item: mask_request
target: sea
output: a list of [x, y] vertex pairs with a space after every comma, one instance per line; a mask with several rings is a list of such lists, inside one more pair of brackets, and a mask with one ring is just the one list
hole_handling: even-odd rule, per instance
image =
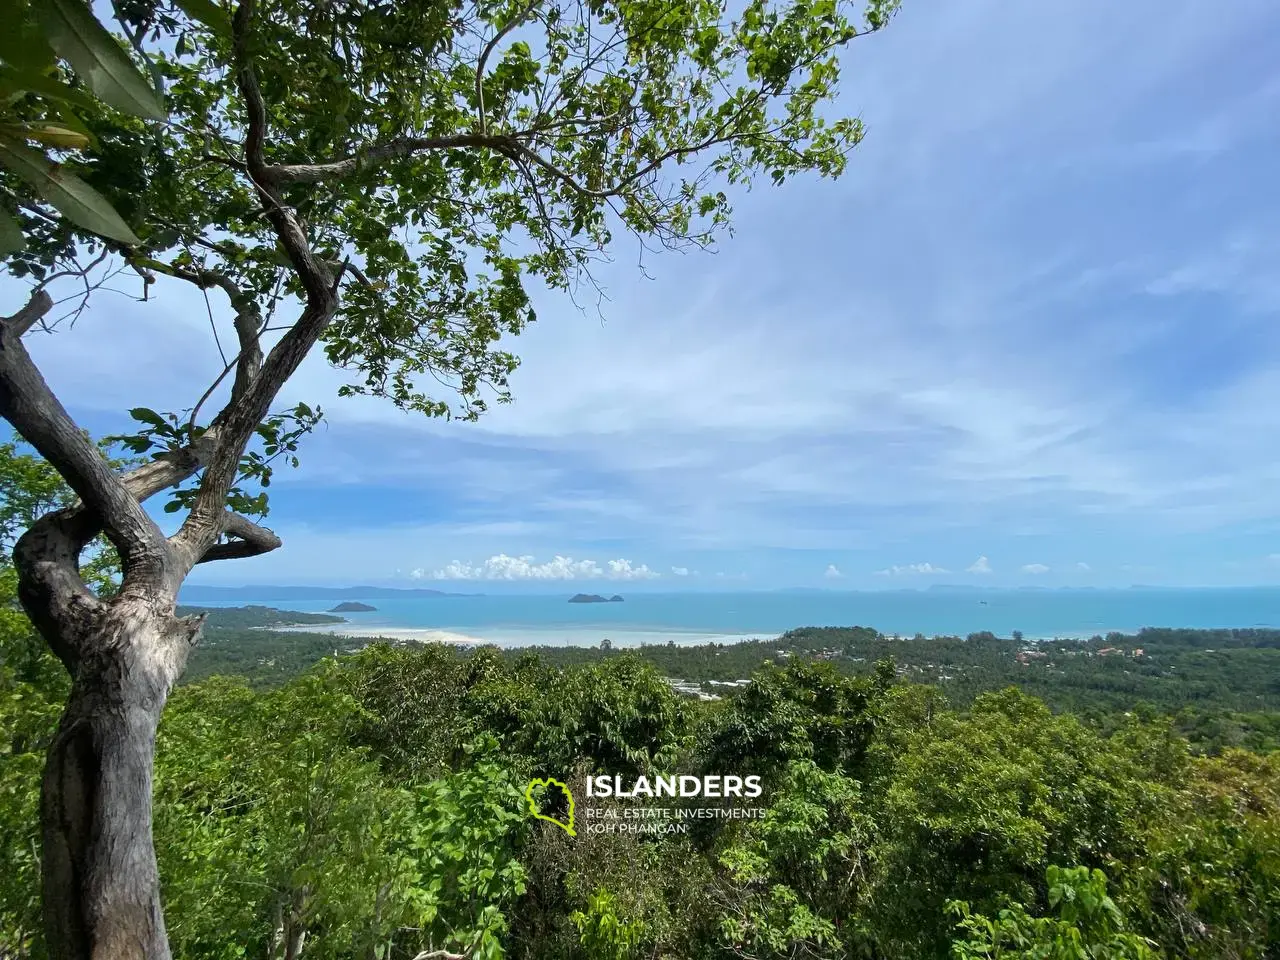
[[[1113, 631], [1133, 633], [1144, 627], [1234, 628], [1280, 628], [1280, 588], [1196, 589], [1133, 588], [1113, 590], [1031, 590], [834, 592], [632, 593], [623, 602], [570, 604], [568, 594], [366, 598], [344, 591], [342, 600], [364, 600], [376, 611], [345, 613], [343, 625], [298, 628], [358, 636], [382, 635], [430, 640], [489, 643], [507, 647], [540, 646], [594, 646], [607, 639], [616, 647], [661, 643], [692, 644], [775, 637], [791, 629], [809, 626], [868, 626], [888, 635], [964, 635], [985, 630], [1006, 637], [1016, 630], [1029, 639], [1084, 638]], [[242, 606], [249, 603], [305, 612], [326, 612], [339, 601], [333, 596], [316, 599], [203, 600], [197, 594], [183, 601], [208, 606]]]

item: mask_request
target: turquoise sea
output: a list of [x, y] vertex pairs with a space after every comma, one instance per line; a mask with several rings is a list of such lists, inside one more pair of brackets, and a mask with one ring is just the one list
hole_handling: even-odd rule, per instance
[[[343, 599], [364, 600], [378, 609], [374, 612], [344, 614], [349, 622], [332, 631], [364, 635], [382, 633], [431, 639], [468, 639], [510, 646], [543, 645], [593, 645], [608, 637], [615, 646], [674, 641], [688, 643], [772, 636], [802, 626], [869, 626], [888, 634], [962, 635], [986, 629], [1003, 636], [1019, 629], [1028, 638], [1081, 637], [1112, 631], [1133, 632], [1143, 627], [1280, 627], [1280, 588], [1216, 589], [1128, 589], [1121, 590], [921, 591], [865, 592], [633, 593], [620, 603], [569, 604], [570, 591], [552, 595], [501, 595], [458, 597], [363, 598], [357, 593], [343, 594]], [[249, 603], [310, 612], [325, 612], [337, 602], [333, 597], [314, 600], [264, 598], [206, 601], [196, 587], [183, 601], [211, 606], [240, 606]]]

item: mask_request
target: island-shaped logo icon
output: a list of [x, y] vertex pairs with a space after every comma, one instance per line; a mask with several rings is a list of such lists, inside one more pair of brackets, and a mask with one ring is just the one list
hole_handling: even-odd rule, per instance
[[[563, 829], [571, 836], [576, 837], [574, 826], [574, 798], [566, 784], [552, 777], [531, 780], [525, 791], [525, 796], [528, 806], [528, 812], [535, 818], [549, 822]], [[546, 794], [557, 788], [566, 800], [567, 810], [564, 820], [543, 813], [535, 794], [541, 794], [546, 800]], [[553, 802], [547, 805], [553, 808], [557, 805]]]

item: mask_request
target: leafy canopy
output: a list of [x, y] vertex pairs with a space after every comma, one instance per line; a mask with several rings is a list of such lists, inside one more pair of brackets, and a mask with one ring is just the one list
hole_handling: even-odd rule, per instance
[[[556, 289], [569, 289], [622, 228], [657, 246], [704, 245], [730, 221], [726, 187], [766, 175], [776, 184], [805, 171], [836, 177], [863, 131], [856, 118], [826, 119], [821, 108], [838, 90], [840, 46], [888, 21], [897, 0], [871, 0], [860, 16], [834, 0], [751, 1], [733, 6], [711, 0], [516, 0], [420, 4], [356, 0], [247, 0], [234, 8], [213, 2], [130, 0], [117, 6], [125, 29], [171, 118], [166, 124], [119, 92], [88, 103], [82, 123], [95, 149], [63, 158], [64, 168], [108, 200], [140, 242], [99, 229], [147, 281], [162, 273], [226, 291], [233, 309], [264, 331], [280, 302], [303, 289], [282, 252], [254, 181], [266, 181], [304, 221], [308, 242], [345, 287], [337, 313], [323, 334], [327, 358], [354, 373], [344, 392], [386, 396], [403, 408], [441, 416], [479, 416], [489, 389], [504, 401], [515, 358], [497, 345], [535, 319], [525, 284], [532, 277]], [[49, 214], [47, 199], [6, 175], [28, 243], [13, 268], [41, 276], [85, 237], [83, 226]], [[448, 385], [443, 400], [430, 387], [432, 379]], [[33, 91], [15, 109], [41, 101]]]

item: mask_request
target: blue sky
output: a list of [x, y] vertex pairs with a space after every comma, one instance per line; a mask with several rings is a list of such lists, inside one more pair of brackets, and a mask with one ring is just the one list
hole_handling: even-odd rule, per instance
[[[804, 180], [738, 197], [735, 233], [712, 254], [649, 256], [641, 273], [634, 240], [619, 241], [615, 263], [597, 272], [609, 295], [602, 319], [552, 294], [538, 295], [539, 322], [512, 345], [524, 359], [513, 383], [516, 400], [473, 425], [416, 420], [376, 401], [336, 399], [342, 376], [313, 356], [284, 395], [325, 406], [330, 422], [303, 450], [303, 468], [277, 478], [269, 522], [286, 544], [268, 557], [198, 569], [193, 583], [467, 583], [630, 582], [660, 590], [799, 586], [894, 589], [945, 582], [990, 585], [1264, 584], [1280, 582], [1280, 90], [1280, 7], [1272, 0], [1170, 3], [1086, 0], [907, 0], [892, 28], [849, 49], [840, 110], [861, 115], [869, 132], [840, 182]], [[33, 353], [75, 416], [96, 433], [120, 428], [128, 407], [188, 408], [220, 367], [200, 298], [176, 286], [147, 306], [105, 297], [70, 330], [31, 339]]]

